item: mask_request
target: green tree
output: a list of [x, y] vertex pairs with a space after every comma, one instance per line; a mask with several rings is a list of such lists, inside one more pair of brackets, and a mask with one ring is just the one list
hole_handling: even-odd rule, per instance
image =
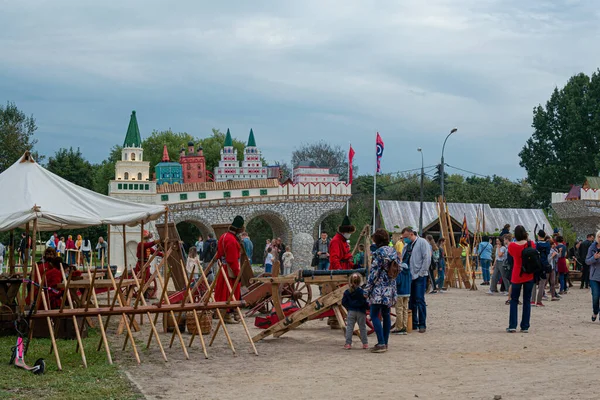
[[93, 190], [99, 193], [107, 195], [109, 182], [115, 178], [115, 166], [117, 161], [121, 160], [122, 154], [122, 147], [117, 145], [116, 145], [111, 149], [110, 154], [108, 159], [104, 160], [96, 166], [95, 171]]
[[[318, 142], [310, 144], [303, 144], [292, 152], [292, 165], [295, 169], [301, 162], [308, 161], [312, 161], [320, 167], [325, 167], [329, 168], [331, 173], [338, 174], [341, 180], [347, 180], [348, 176], [348, 152], [338, 145], [332, 145], [322, 140]], [[353, 165], [353, 172], [354, 176], [358, 176], [358, 168]]]
[[62, 148], [55, 153], [55, 155], [49, 158], [46, 168], [50, 171], [63, 178], [82, 187], [89, 189], [93, 189], [94, 185], [95, 167], [84, 158], [79, 148], [74, 151], [72, 147], [68, 149]]
[[562, 89], [555, 88], [545, 106], [539, 105], [534, 108], [532, 126], [534, 131], [519, 154], [521, 166], [526, 169], [528, 178], [539, 203], [543, 205], [549, 205], [551, 192], [568, 191], [571, 184], [582, 184], [586, 176], [597, 176], [600, 165], [600, 97], [600, 71], [596, 71], [589, 77], [583, 73], [573, 76]]
[[[32, 116], [27, 117], [24, 112], [18, 109], [15, 103], [7, 102], [6, 107], [0, 106], [0, 173], [4, 171], [19, 159], [25, 151], [32, 151], [37, 141], [33, 136], [37, 128], [35, 120]], [[43, 158], [34, 152], [34, 157], [39, 163]]]

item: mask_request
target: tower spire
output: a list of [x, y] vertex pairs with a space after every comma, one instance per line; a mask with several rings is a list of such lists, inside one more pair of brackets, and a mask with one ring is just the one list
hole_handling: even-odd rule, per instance
[[228, 127], [224, 144], [224, 147], [232, 147], [233, 145], [232, 139], [229, 128]]
[[163, 153], [162, 162], [169, 162], [170, 160], [167, 148], [167, 147], [166, 143], [163, 148]]
[[256, 144], [254, 134], [252, 128], [251, 128], [250, 132], [247, 146], [250, 147], [256, 147]]
[[126, 135], [123, 145], [124, 148], [128, 147], [133, 148], [141, 148], [141, 138], [136, 116], [136, 112], [137, 111], [133, 110], [130, 119], [130, 121]]

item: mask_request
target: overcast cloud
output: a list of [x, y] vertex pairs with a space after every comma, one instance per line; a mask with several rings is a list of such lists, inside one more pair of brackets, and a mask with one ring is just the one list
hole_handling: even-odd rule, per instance
[[547, 100], [555, 85], [562, 86], [571, 75], [581, 72], [590, 74], [600, 66], [600, 57], [596, 43], [600, 33], [599, 1], [438, 0], [390, 1], [176, 1], [0, 1], [0, 102], [12, 101], [37, 119], [40, 152], [50, 155], [60, 147], [79, 146], [87, 158], [96, 163], [107, 157], [110, 147], [123, 141], [131, 110], [136, 109], [143, 137], [154, 129], [184, 131], [201, 137], [210, 134], [211, 128], [230, 129], [234, 136], [245, 141], [251, 127], [267, 161], [288, 161], [295, 145], [321, 139], [347, 147], [351, 141], [361, 173], [373, 171], [375, 131], [379, 131], [387, 145], [382, 165], [384, 173], [420, 167], [419, 147], [423, 148], [426, 166], [438, 163], [443, 139], [455, 125], [460, 131], [447, 142], [446, 163], [481, 173], [521, 178], [526, 174], [518, 165], [518, 152], [531, 133], [532, 107]]

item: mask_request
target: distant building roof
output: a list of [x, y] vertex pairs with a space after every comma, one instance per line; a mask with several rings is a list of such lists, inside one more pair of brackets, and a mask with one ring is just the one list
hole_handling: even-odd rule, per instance
[[319, 168], [317, 164], [314, 161], [310, 160], [300, 161], [299, 164], [294, 168], [303, 168], [301, 167], [308, 168]]
[[586, 181], [583, 186], [584, 189], [593, 189], [597, 190], [600, 189], [600, 177], [586, 177]]
[[233, 190], [259, 188], [274, 188], [280, 186], [278, 179], [256, 179], [254, 180], [227, 181], [217, 182], [203, 182], [180, 184], [165, 184], [157, 186], [157, 193], [172, 193], [177, 192], [200, 191], [227, 190]]
[[232, 147], [233, 145], [233, 143], [229, 128], [228, 127], [224, 144], [224, 147]]
[[573, 185], [567, 195], [565, 199], [566, 200], [579, 200], [581, 197], [581, 192], [582, 186], [574, 185]]
[[249, 136], [249, 139], [247, 145], [249, 147], [256, 147], [256, 143], [252, 128], [251, 128]]
[[[512, 229], [518, 225], [523, 225], [528, 232], [533, 232], [536, 224], [540, 230], [544, 226], [547, 231], [551, 230], [551, 226], [543, 211], [539, 209], [492, 208], [487, 204], [461, 203], [448, 203], [448, 209], [451, 217], [461, 223], [466, 215], [468, 229], [472, 232], [476, 229], [477, 209], [483, 207], [483, 213], [485, 220], [485, 232], [491, 233], [501, 230], [505, 224], [510, 224]], [[409, 226], [417, 228], [419, 224], [420, 203], [415, 201], [399, 201], [379, 200], [378, 204], [379, 212], [385, 229], [392, 232], [398, 232], [403, 228]], [[437, 202], [423, 202], [423, 227], [425, 228], [436, 223], [438, 219]], [[483, 230], [483, 226], [479, 227]]]
[[130, 121], [124, 142], [123, 147], [140, 148], [142, 147], [142, 143], [139, 129], [136, 116], [136, 111], [134, 110], [131, 115]]

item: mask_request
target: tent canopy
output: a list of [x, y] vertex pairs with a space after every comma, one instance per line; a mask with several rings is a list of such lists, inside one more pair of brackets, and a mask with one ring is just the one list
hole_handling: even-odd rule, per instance
[[65, 229], [73, 229], [105, 224], [134, 226], [140, 223], [155, 220], [165, 213], [165, 206], [140, 204], [117, 199], [97, 193], [74, 184], [46, 170], [33, 159], [30, 153], [26, 152], [20, 159], [0, 175], [0, 188], [2, 189], [0, 199], [0, 231], [22, 228], [29, 222], [37, 219], [37, 230], [42, 231]]

